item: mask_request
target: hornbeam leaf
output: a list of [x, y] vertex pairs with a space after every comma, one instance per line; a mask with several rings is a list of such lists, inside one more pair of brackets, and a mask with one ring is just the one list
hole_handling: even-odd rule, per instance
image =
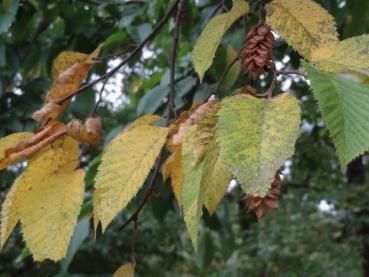
[[233, 173], [240, 183], [245, 193], [255, 196], [264, 197], [267, 193], [274, 179], [275, 173], [294, 152], [294, 145], [299, 133], [300, 115], [300, 111], [297, 99], [290, 94], [284, 93], [269, 100], [261, 99], [246, 94], [229, 97], [224, 99], [221, 103], [221, 107], [219, 111], [219, 125], [217, 133], [217, 140], [220, 146], [220, 158], [229, 166]]
[[334, 43], [322, 47], [313, 52], [312, 59], [312, 63], [313, 63], [323, 70], [331, 72], [338, 72], [342, 73], [349, 72], [356, 72], [365, 74], [367, 77], [369, 74], [369, 54], [368, 56], [369, 48], [369, 35], [363, 35], [344, 40], [339, 42]]
[[113, 277], [134, 277], [134, 265], [130, 263], [123, 265], [119, 267], [115, 273], [114, 272]]
[[178, 203], [179, 207], [183, 206], [181, 194], [183, 180], [182, 171], [182, 153], [181, 146], [175, 146], [174, 145], [172, 154], [169, 157], [165, 162], [162, 167], [162, 171], [163, 179], [166, 180], [169, 176], [171, 179], [171, 183], [174, 194]]
[[164, 128], [156, 126], [139, 126], [123, 132], [114, 139], [105, 149], [102, 158], [95, 181], [95, 188], [98, 195], [94, 200], [94, 209], [98, 209], [93, 213], [98, 216], [102, 226], [103, 233], [108, 225], [117, 215], [131, 200], [136, 194], [143, 184], [153, 165], [161, 149], [165, 143], [168, 132], [168, 128]]
[[[33, 133], [29, 132], [22, 132], [18, 133], [15, 133], [2, 138], [0, 138], [0, 161], [5, 157], [5, 150], [10, 148], [11, 147], [12, 147], [18, 143], [33, 136]], [[4, 163], [0, 162], [0, 168], [1, 169], [5, 168], [7, 165]]]
[[201, 33], [193, 49], [192, 54], [192, 62], [195, 70], [199, 76], [201, 82], [206, 71], [211, 65], [213, 61], [216, 51], [225, 33], [234, 22], [239, 18], [244, 15], [248, 13], [249, 7], [247, 3], [243, 0], [235, 0], [234, 4], [231, 10], [228, 12], [215, 17], [209, 22]]
[[336, 24], [332, 16], [318, 4], [311, 0], [275, 0], [266, 6], [267, 16], [267, 23], [287, 41], [287, 43], [297, 50], [301, 54], [310, 60], [313, 51], [324, 45], [330, 44], [338, 41], [338, 34], [336, 28]]
[[75, 170], [79, 162], [79, 154], [78, 143], [70, 138], [60, 138], [43, 150], [31, 159], [27, 168], [23, 174], [16, 180], [7, 196], [2, 208], [1, 235], [1, 244], [4, 244], [7, 237], [18, 221], [22, 223], [22, 229], [23, 237], [35, 260], [40, 261], [46, 259], [50, 259], [55, 261], [59, 260], [65, 256], [69, 242], [75, 228], [83, 199], [84, 187], [84, 170]]
[[221, 159], [219, 153], [220, 150], [218, 145], [214, 139], [209, 145], [207, 154], [204, 159], [203, 175], [201, 181], [205, 189], [204, 198], [204, 203], [206, 207], [210, 214], [214, 213], [218, 205], [226, 192], [228, 186], [232, 178], [231, 170]]
[[184, 219], [188, 229], [195, 250], [197, 250], [198, 244], [198, 231], [202, 208], [203, 204], [203, 200], [204, 190], [201, 180], [202, 176], [203, 160], [197, 164], [193, 164], [193, 159], [191, 151], [193, 149], [189, 138], [187, 141], [186, 137], [191, 137], [192, 130], [190, 129], [187, 134], [183, 143], [182, 164], [183, 179], [182, 192], [181, 196], [182, 196], [183, 205]]
[[356, 157], [369, 149], [369, 86], [364, 84], [360, 84], [350, 80], [342, 78], [336, 75], [317, 70], [307, 63], [303, 63], [305, 70], [308, 74], [315, 97], [318, 101], [319, 107], [323, 118], [330, 132], [330, 135], [335, 145], [341, 164], [346, 165]]

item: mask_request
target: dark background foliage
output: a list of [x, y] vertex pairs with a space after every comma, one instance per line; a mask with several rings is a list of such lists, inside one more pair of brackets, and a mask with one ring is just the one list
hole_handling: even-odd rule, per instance
[[[359, 157], [345, 169], [340, 168], [334, 149], [308, 86], [302, 78], [283, 77], [280, 83], [283, 89], [291, 91], [299, 98], [303, 116], [301, 135], [296, 145], [296, 154], [286, 165], [280, 209], [258, 222], [253, 214], [246, 212], [238, 186], [228, 193], [213, 217], [204, 213], [198, 254], [194, 252], [179, 209], [175, 201], [169, 184], [158, 182], [156, 189], [160, 194], [150, 200], [140, 215], [137, 242], [137, 276], [369, 276], [369, 205], [368, 156]], [[51, 81], [50, 72], [52, 61], [61, 51], [72, 50], [88, 53], [104, 42], [102, 56], [131, 50], [147, 36], [173, 3], [168, 0], [133, 1], [128, 4], [121, 0], [51, 1], [39, 0], [3, 1], [0, 10], [0, 136], [25, 130], [32, 131], [36, 126], [31, 117], [32, 112], [40, 107]], [[90, 221], [93, 180], [103, 146], [136, 117], [148, 113], [165, 114], [169, 79], [168, 62], [170, 57], [174, 23], [172, 18], [150, 45], [108, 82], [98, 113], [103, 119], [104, 133], [101, 145], [96, 148], [89, 148], [82, 164], [87, 171], [86, 184], [87, 191], [78, 226], [69, 249], [67, 258], [59, 263], [49, 262], [35, 263], [25, 247], [18, 228], [9, 240], [0, 256], [0, 276], [109, 276], [122, 264], [130, 261], [131, 226], [121, 232], [119, 226], [131, 213], [143, 192], [121, 214], [104, 234], [98, 233], [95, 241]], [[213, 65], [202, 84], [198, 82], [190, 63], [192, 45], [205, 25], [211, 17], [221, 1], [200, 0], [187, 2], [182, 22], [176, 72], [177, 85], [175, 100], [178, 110], [188, 109], [194, 99], [204, 99], [216, 86], [226, 63], [225, 46], [231, 45], [238, 51], [242, 45], [246, 26], [249, 30], [258, 20], [252, 15], [236, 23], [224, 38]], [[319, 0], [321, 4], [335, 17], [342, 39], [369, 32], [369, 2], [365, 0]], [[74, 117], [86, 118], [94, 105], [100, 85], [76, 97], [62, 120], [67, 121]], [[279, 66], [286, 69], [298, 69], [301, 57], [278, 38], [274, 53]], [[22, 169], [21, 165], [0, 172], [0, 201]], [[95, 65], [87, 81], [104, 73], [118, 61], [113, 59]], [[252, 83], [245, 75], [241, 75], [231, 89], [220, 91], [223, 96], [231, 93], [235, 88]], [[261, 93], [269, 86], [270, 80], [268, 76], [253, 83]], [[253, 12], [265, 1], [249, 0]], [[233, 2], [226, 0], [224, 6], [230, 8]]]

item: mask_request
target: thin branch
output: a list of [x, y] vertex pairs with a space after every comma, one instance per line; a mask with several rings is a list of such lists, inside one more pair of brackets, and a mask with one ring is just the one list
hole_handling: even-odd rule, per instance
[[277, 71], [277, 75], [298, 75], [306, 79], [308, 79], [308, 76], [304, 73], [300, 71], [297, 71], [292, 70], [288, 71]]
[[137, 231], [138, 228], [137, 223], [137, 217], [133, 222], [133, 228], [131, 240], [131, 260], [134, 267], [136, 264], [136, 249]]
[[167, 22], [176, 8], [179, 2], [179, 0], [177, 0], [171, 8], [150, 34], [130, 53], [115, 67], [100, 77], [93, 81], [87, 84], [72, 92], [72, 93], [58, 101], [57, 104], [61, 104], [66, 101], [70, 99], [79, 93], [85, 90], [90, 88], [99, 82], [106, 79], [110, 77], [117, 72], [120, 68], [126, 64], [137, 54], [143, 49], [145, 45], [153, 39]]
[[177, 117], [177, 114], [175, 105], [174, 101], [175, 89], [175, 74], [177, 51], [178, 47], [180, 24], [180, 18], [182, 11], [184, 3], [184, 0], [181, 0], [179, 3], [176, 16], [175, 23], [175, 28], [173, 40], [172, 53], [170, 63], [170, 87], [168, 95], [168, 115], [167, 119], [169, 124], [169, 122], [171, 117], [171, 113], [174, 117]]
[[276, 88], [277, 84], [277, 78], [278, 76], [277, 71], [274, 63], [273, 66], [273, 70], [272, 68], [273, 74], [273, 78], [270, 86], [266, 92], [267, 98], [267, 99], [271, 99], [272, 98], [273, 90]]
[[89, 116], [90, 117], [94, 117], [97, 111], [98, 107], [100, 104], [102, 100], [102, 95], [105, 90], [105, 87], [109, 79], [110, 78], [106, 78], [104, 81], [99, 93], [98, 97], [98, 101], [95, 104], [95, 105], [92, 110]]

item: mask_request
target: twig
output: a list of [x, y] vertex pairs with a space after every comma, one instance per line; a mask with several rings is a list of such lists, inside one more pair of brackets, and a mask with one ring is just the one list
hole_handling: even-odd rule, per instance
[[134, 227], [132, 232], [131, 243], [131, 260], [134, 267], [136, 264], [136, 248], [137, 230], [138, 229], [137, 222], [137, 217], [133, 222]]
[[267, 99], [271, 99], [272, 97], [273, 91], [276, 87], [277, 83], [277, 78], [278, 76], [277, 71], [274, 63], [273, 65], [273, 78], [270, 86], [266, 92], [267, 98]]
[[306, 79], [308, 79], [308, 76], [304, 73], [300, 71], [296, 71], [292, 70], [290, 71], [277, 71], [277, 75], [298, 75]]
[[108, 78], [117, 72], [121, 67], [127, 63], [138, 53], [143, 49], [145, 45], [153, 39], [170, 18], [173, 12], [176, 8], [179, 2], [179, 0], [177, 0], [171, 8], [150, 34], [129, 54], [115, 67], [108, 72], [103, 75], [95, 80], [85, 85], [74, 91], [70, 94], [63, 98], [56, 103], [59, 104], [59, 105], [73, 97], [79, 93], [93, 86], [99, 82], [107, 78]]
[[175, 69], [177, 53], [179, 37], [179, 32], [180, 18], [184, 3], [184, 0], [181, 0], [179, 3], [176, 16], [175, 23], [175, 28], [173, 40], [172, 53], [170, 63], [170, 87], [168, 95], [168, 114], [167, 119], [169, 124], [169, 122], [171, 117], [171, 113], [174, 117], [177, 117], [176, 109], [174, 101], [175, 87]]
[[98, 107], [102, 100], [102, 95], [105, 89], [105, 87], [109, 79], [110, 78], [106, 78], [104, 81], [99, 93], [98, 97], [98, 101], [95, 104], [95, 105], [90, 114], [89, 117], [93, 117], [96, 114]]

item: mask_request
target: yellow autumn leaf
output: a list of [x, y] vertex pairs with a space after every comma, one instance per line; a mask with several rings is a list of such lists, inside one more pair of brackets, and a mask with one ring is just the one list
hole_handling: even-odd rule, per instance
[[312, 54], [312, 63], [316, 64], [320, 69], [331, 72], [340, 73], [347, 73], [354, 72], [368, 76], [369, 74], [369, 56], [367, 53], [367, 49], [369, 42], [369, 35], [364, 35], [360, 36], [354, 37], [345, 40], [321, 47], [316, 50]]
[[144, 125], [150, 125], [153, 123], [158, 121], [162, 119], [162, 117], [157, 115], [152, 114], [148, 114], [138, 118], [133, 122], [131, 123], [127, 129], [129, 130], [136, 127]]
[[75, 64], [85, 62], [88, 57], [88, 55], [83, 53], [72, 51], [63, 51], [54, 59], [52, 67], [52, 75], [53, 79], [55, 79], [62, 73], [70, 67]]
[[195, 70], [199, 76], [201, 82], [206, 71], [211, 65], [215, 56], [216, 51], [225, 33], [234, 22], [242, 16], [248, 13], [249, 7], [247, 3], [243, 0], [235, 0], [234, 4], [231, 10], [223, 14], [217, 16], [210, 20], [206, 26], [201, 33], [193, 49], [192, 54], [192, 62]]
[[119, 135], [105, 148], [95, 181], [95, 188], [99, 193], [99, 197], [95, 201], [94, 207], [101, 223], [103, 233], [108, 225], [116, 216], [131, 200], [136, 194], [143, 184], [159, 153], [165, 143], [168, 132], [168, 128], [153, 126], [138, 126], [128, 131], [124, 131]]
[[134, 266], [130, 263], [123, 265], [119, 267], [115, 273], [114, 272], [113, 277], [133, 277], [134, 275]]
[[19, 220], [21, 222], [23, 237], [35, 260], [40, 261], [46, 259], [50, 259], [55, 261], [59, 260], [65, 256], [68, 246], [71, 237], [77, 221], [83, 199], [84, 185], [84, 170], [75, 170], [79, 162], [79, 152], [78, 143], [69, 137], [64, 137], [58, 139], [31, 159], [27, 168], [23, 174], [15, 181], [3, 204], [1, 214], [1, 244], [3, 245], [11, 231]]
[[334, 18], [324, 9], [318, 4], [311, 0], [275, 0], [266, 6], [267, 15], [266, 19], [268, 24], [286, 40], [288, 44], [294, 48], [302, 55], [308, 59], [311, 59], [312, 52], [318, 48], [338, 41], [338, 35]]
[[181, 192], [183, 179], [182, 176], [182, 161], [181, 146], [174, 146], [173, 148], [173, 152], [163, 165], [162, 167], [162, 171], [163, 179], [166, 180], [169, 176], [171, 179], [171, 183], [174, 194], [178, 203], [179, 207], [182, 207], [183, 203], [182, 204]]

